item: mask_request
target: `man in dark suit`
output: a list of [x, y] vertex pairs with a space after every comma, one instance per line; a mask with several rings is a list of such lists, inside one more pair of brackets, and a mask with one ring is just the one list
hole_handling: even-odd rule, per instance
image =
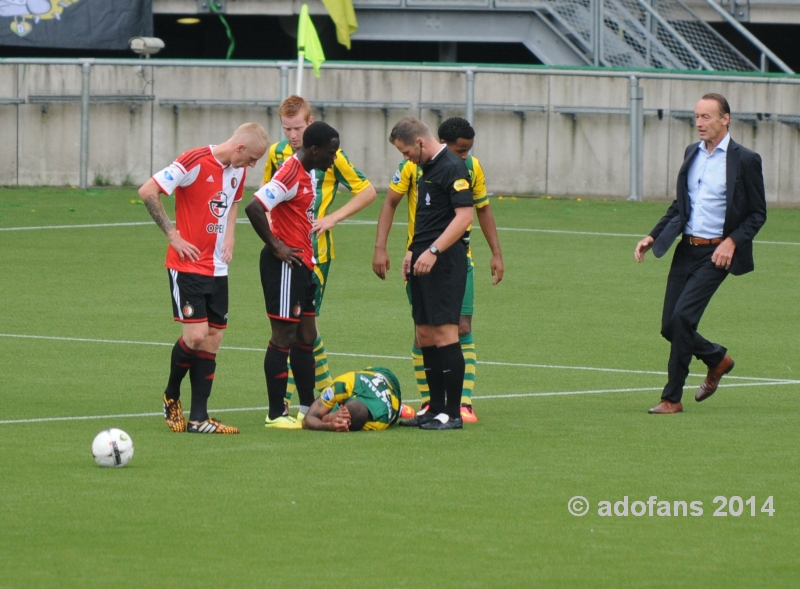
[[740, 275], [753, 270], [752, 240], [766, 220], [766, 204], [761, 159], [759, 155], [734, 142], [729, 136], [730, 110], [727, 100], [719, 94], [705, 94], [695, 107], [695, 123], [701, 142], [688, 146], [678, 177], [676, 199], [650, 233], [636, 245], [635, 259], [641, 263], [650, 248], [656, 257], [664, 256], [679, 233], [683, 234], [675, 252], [668, 278], [663, 310], [661, 334], [671, 343], [667, 383], [657, 406], [648, 411], [652, 414], [673, 414], [683, 411], [681, 397], [693, 354], [708, 366], [707, 376], [695, 395], [695, 401], [703, 401], [716, 392], [720, 379], [734, 367], [734, 362], [722, 345], [708, 341], [697, 332], [698, 324], [711, 298], [728, 274]]

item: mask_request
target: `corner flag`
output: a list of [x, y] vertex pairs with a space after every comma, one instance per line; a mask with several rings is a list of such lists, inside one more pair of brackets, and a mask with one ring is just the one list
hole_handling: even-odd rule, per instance
[[345, 46], [349, 49], [351, 48], [350, 36], [357, 31], [358, 25], [352, 0], [322, 0], [322, 1], [335, 24], [337, 33], [337, 39], [339, 43]]
[[303, 57], [312, 62], [316, 77], [320, 77], [320, 66], [326, 60], [316, 31], [312, 21], [309, 15], [307, 4], [303, 4], [299, 15], [298, 34], [297, 40], [298, 46], [298, 56], [301, 62]]

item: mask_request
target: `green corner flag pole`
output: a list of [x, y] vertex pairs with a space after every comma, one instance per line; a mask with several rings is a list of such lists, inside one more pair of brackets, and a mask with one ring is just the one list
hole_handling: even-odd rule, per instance
[[307, 4], [303, 4], [300, 11], [298, 27], [298, 67], [296, 91], [297, 96], [301, 96], [304, 59], [307, 59], [312, 62], [316, 77], [320, 77], [320, 66], [326, 60], [316, 31], [312, 21], [309, 15]]

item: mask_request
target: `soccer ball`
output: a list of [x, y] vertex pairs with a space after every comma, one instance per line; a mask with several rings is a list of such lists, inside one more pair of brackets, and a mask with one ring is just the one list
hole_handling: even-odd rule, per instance
[[100, 432], [94, 439], [92, 443], [92, 453], [95, 460], [99, 466], [106, 467], [124, 467], [129, 463], [133, 456], [134, 452], [134, 448], [132, 440], [128, 434], [122, 430], [116, 428], [112, 428]]

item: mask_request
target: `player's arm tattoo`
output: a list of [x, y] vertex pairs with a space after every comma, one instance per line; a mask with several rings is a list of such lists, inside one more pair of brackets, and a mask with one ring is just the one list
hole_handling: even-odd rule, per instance
[[150, 195], [148, 198], [142, 199], [150, 215], [161, 230], [168, 236], [173, 229], [173, 225], [166, 212], [157, 195]]

